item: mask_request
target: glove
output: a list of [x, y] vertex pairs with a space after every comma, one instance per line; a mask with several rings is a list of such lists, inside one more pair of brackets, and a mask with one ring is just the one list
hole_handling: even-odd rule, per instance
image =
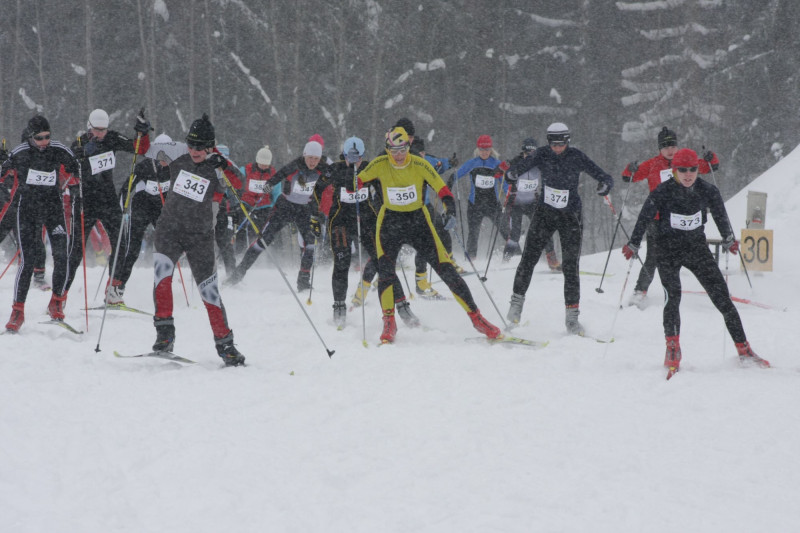
[[623, 174], [621, 177], [623, 182], [628, 183], [630, 183], [632, 179], [632, 176]]
[[0, 165], [5, 162], [8, 158], [8, 151], [4, 149], [0, 149]]
[[215, 152], [210, 154], [206, 157], [206, 161], [214, 167], [224, 171], [228, 166], [228, 162], [225, 157], [218, 153]]
[[83, 145], [76, 145], [72, 150], [74, 156], [76, 160], [80, 160], [85, 158], [86, 156], [85, 149]]
[[629, 260], [635, 257], [638, 257], [638, 251], [639, 247], [630, 243], [627, 244], [622, 247], [622, 252], [626, 259]]
[[597, 188], [597, 194], [602, 197], [608, 195], [612, 188], [612, 184], [610, 183], [603, 182], [599, 182]]
[[345, 156], [348, 165], [353, 165], [357, 163], [361, 159], [361, 155], [359, 153], [355, 148], [351, 148]]
[[312, 231], [316, 237], [320, 237], [322, 233], [322, 221], [320, 215], [312, 215], [310, 218], [310, 226]]
[[443, 226], [446, 232], [455, 229], [457, 221], [455, 216], [451, 213], [445, 213], [442, 217]]
[[622, 174], [622, 180], [627, 183], [631, 182], [633, 176], [637, 171], [639, 166], [637, 161], [633, 161], [628, 164], [626, 168], [629, 174], [628, 175]]
[[452, 158], [451, 158], [447, 161], [451, 168], [454, 168], [458, 166], [459, 164], [459, 162], [455, 153], [454, 153]]
[[709, 163], [714, 160], [715, 156], [715, 155], [711, 150], [707, 151], [703, 154], [703, 159]]
[[509, 163], [506, 161], [502, 161], [495, 170], [495, 172], [506, 172], [510, 167]]
[[142, 109], [136, 118], [134, 126], [134, 130], [138, 133], [145, 135], [152, 129], [150, 123], [144, 116], [144, 110]]
[[271, 191], [273, 187], [267, 182], [265, 182], [262, 191], [265, 194], [269, 194]]
[[734, 239], [733, 235], [730, 235], [724, 239], [721, 244], [724, 250], [733, 254], [737, 254], [739, 247], [739, 242]]

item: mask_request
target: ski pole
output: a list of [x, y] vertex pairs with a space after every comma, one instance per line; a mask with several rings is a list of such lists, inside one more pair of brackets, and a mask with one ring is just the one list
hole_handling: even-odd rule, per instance
[[[131, 170], [128, 181], [127, 191], [120, 228], [118, 234], [117, 243], [110, 273], [110, 280], [113, 280], [121, 242], [122, 233], [130, 215], [129, 210], [130, 194], [134, 177], [135, 167], [137, 157], [139, 150], [142, 134], [141, 132], [137, 132], [137, 136], [134, 148]], [[100, 340], [101, 340], [108, 309], [106, 303], [108, 296], [108, 291], [112, 281], [109, 281], [108, 285], [105, 291], [103, 313], [95, 352], [100, 352]], [[83, 262], [85, 267], [86, 260], [85, 257], [85, 240], [83, 244], [84, 254]], [[143, 116], [144, 108], [141, 108], [140, 115]], [[87, 321], [88, 319], [88, 302], [86, 306], [87, 310]], [[82, 207], [82, 218], [83, 216], [83, 205]], [[104, 266], [103, 274], [106, 272]], [[101, 276], [101, 283], [103, 278], [105, 276]]]
[[[82, 266], [84, 285], [85, 314], [86, 330], [89, 331], [88, 306], [88, 289], [87, 284], [86, 261], [85, 247], [86, 243], [85, 232], [85, 219], [82, 186], [82, 164], [78, 161], [78, 168], [79, 178], [78, 182], [80, 203], [81, 242], [82, 244]], [[78, 137], [78, 144], [80, 147], [80, 137]]]
[[[623, 308], [623, 304], [622, 304], [626, 288], [633, 264], [633, 260], [632, 259], [628, 261], [628, 266], [625, 278], [624, 279], [619, 301], [613, 317], [611, 325], [609, 329], [609, 339], [613, 339], [613, 334], [619, 311]], [[604, 351], [604, 358], [610, 342], [606, 344], [606, 348]]]
[[[622, 215], [631, 189], [630, 183], [627, 187], [626, 192], [620, 212], [617, 218], [617, 223], [614, 230], [609, 250], [599, 285], [595, 290], [599, 293], [603, 293], [602, 286], [613, 247], [617, 233], [621, 224]], [[608, 202], [610, 206], [610, 200]], [[613, 213], [613, 206], [612, 211]]]
[[403, 262], [401, 259], [400, 264], [401, 272], [409, 295], [409, 299], [413, 299], [413, 293], [411, 290], [406, 274]]
[[274, 257], [265, 241], [261, 232], [244, 207], [238, 194], [225, 173], [222, 172], [223, 179], [236, 201], [238, 205], [253, 228], [261, 244], [264, 248], [270, 260], [276, 268], [296, 302], [305, 316], [316, 335], [325, 349], [330, 359], [335, 352], [328, 347], [302, 303], [276, 258]]
[[13, 264], [18, 257], [20, 253], [20, 248], [18, 247], [15, 254], [14, 255], [6, 267], [0, 275], [0, 279], [1, 279]]
[[317, 237], [315, 235], [314, 242], [314, 254], [312, 258], [312, 263], [309, 284], [310, 285], [309, 290], [309, 295], [306, 304], [308, 305], [312, 305], [312, 298], [314, 278], [317, 252], [316, 249], [318, 241]]
[[[745, 262], [740, 251], [739, 256], [741, 265], [745, 273], [750, 288], [752, 291], [753, 287]], [[709, 168], [711, 172], [715, 187], [719, 189], [716, 182], [715, 176], [715, 172], [713, 168], [709, 162]], [[728, 221], [729, 229], [735, 240], [735, 234], [729, 219]], [[705, 148], [703, 145], [703, 149], [705, 152]]]
[[474, 274], [475, 274], [486, 293], [492, 305], [500, 317], [503, 324], [503, 329], [507, 329], [508, 325], [496, 304], [490, 292], [486, 286], [483, 278], [479, 274], [472, 260], [467, 253], [464, 243], [462, 239], [457, 232], [454, 232], [459, 243], [466, 256]]
[[[486, 281], [490, 264], [493, 256], [494, 248], [496, 244], [497, 237], [499, 233], [500, 229], [500, 225], [503, 224], [504, 215], [508, 200], [508, 195], [506, 195], [505, 201], [503, 207], [498, 216], [500, 220], [495, 222], [495, 228], [494, 236], [491, 242], [489, 250], [489, 255], [486, 267], [484, 272], [483, 281]], [[501, 190], [502, 192], [503, 183], [505, 180], [505, 174], [503, 177], [503, 181], [501, 181]], [[510, 212], [508, 218], [510, 221]]]
[[[358, 252], [359, 265], [363, 265], [362, 260], [361, 228], [360, 209], [359, 203], [360, 204], [357, 175], [357, 161], [353, 165], [354, 178], [353, 176], [353, 186], [356, 196], [356, 212]], [[365, 306], [366, 294], [363, 294], [363, 286], [360, 275], [358, 282], [362, 290], [363, 300], [361, 307], [362, 321], [362, 344], [365, 348], [369, 346], [366, 339], [366, 329]]]

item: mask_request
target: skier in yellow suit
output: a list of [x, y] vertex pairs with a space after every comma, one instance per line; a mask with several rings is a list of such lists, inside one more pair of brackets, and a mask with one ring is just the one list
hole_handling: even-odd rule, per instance
[[445, 229], [449, 231], [455, 226], [455, 202], [451, 192], [434, 168], [423, 158], [409, 153], [410, 146], [408, 135], [402, 127], [395, 127], [386, 134], [386, 154], [373, 159], [367, 167], [357, 175], [361, 184], [378, 179], [384, 201], [378, 214], [376, 234], [379, 280], [378, 286], [383, 312], [383, 332], [380, 338], [382, 343], [393, 343], [397, 330], [394, 313], [393, 282], [396, 276], [395, 269], [396, 259], [403, 244], [408, 244], [426, 259], [452, 292], [455, 298], [466, 311], [476, 329], [491, 339], [501, 337], [501, 331], [482, 316], [474, 301], [468, 286], [457, 272], [434, 228], [430, 213], [424, 205], [424, 188], [426, 184], [433, 188], [441, 199], [446, 209], [445, 220]]

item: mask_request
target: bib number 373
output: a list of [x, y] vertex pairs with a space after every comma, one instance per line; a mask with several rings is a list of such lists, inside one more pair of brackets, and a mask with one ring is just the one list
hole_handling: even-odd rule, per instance
[[210, 184], [209, 180], [188, 172], [185, 170], [181, 170], [177, 177], [173, 188], [173, 192], [190, 199], [198, 202], [202, 202]]

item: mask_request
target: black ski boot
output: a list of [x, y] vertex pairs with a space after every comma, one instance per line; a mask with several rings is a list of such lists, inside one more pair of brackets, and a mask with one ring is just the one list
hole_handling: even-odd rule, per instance
[[335, 326], [340, 330], [344, 328], [346, 324], [347, 310], [346, 306], [344, 301], [335, 301], [333, 305], [333, 318]]
[[219, 339], [215, 339], [216, 348], [219, 356], [221, 357], [226, 366], [240, 366], [245, 364], [245, 357], [234, 347], [233, 333], [232, 331], [226, 336]]
[[165, 318], [154, 317], [154, 324], [156, 329], [157, 337], [156, 341], [152, 347], [153, 351], [159, 351], [170, 352], [173, 350], [175, 338], [175, 332], [174, 321], [173, 317]]
[[305, 290], [309, 290], [311, 288], [310, 277], [310, 272], [301, 270], [298, 274], [297, 283], [297, 291], [301, 292]]

